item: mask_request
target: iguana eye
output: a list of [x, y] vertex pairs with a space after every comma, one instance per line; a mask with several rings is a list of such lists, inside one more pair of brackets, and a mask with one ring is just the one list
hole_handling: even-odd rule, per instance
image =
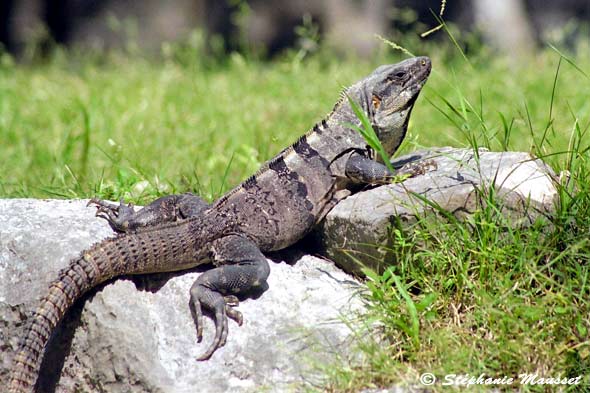
[[391, 83], [397, 81], [401, 80], [406, 76], [406, 72], [404, 71], [399, 71], [394, 74], [391, 74], [386, 78], [387, 82]]
[[375, 95], [373, 95], [372, 98], [372, 102], [374, 109], [378, 109], [381, 103], [381, 99]]

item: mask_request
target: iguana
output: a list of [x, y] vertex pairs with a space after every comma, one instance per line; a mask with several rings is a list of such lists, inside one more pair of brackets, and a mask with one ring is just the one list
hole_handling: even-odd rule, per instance
[[[215, 267], [201, 274], [190, 289], [190, 307], [196, 322], [198, 342], [202, 339], [202, 308], [211, 311], [215, 322], [215, 336], [213, 342], [198, 360], [208, 359], [217, 349], [225, 344], [228, 332], [228, 317], [242, 324], [242, 314], [234, 308], [242, 297], [264, 286], [271, 270], [263, 253], [282, 249], [300, 240], [341, 200], [350, 194], [355, 185], [388, 183], [394, 176], [367, 145], [360, 133], [351, 126], [360, 124], [352, 109], [350, 100], [356, 101], [369, 118], [378, 137], [391, 157], [404, 138], [413, 106], [430, 73], [431, 63], [428, 57], [416, 57], [391, 65], [380, 66], [371, 74], [345, 90], [331, 112], [291, 146], [263, 165], [257, 173], [210, 205], [192, 194], [168, 196], [157, 200], [137, 212], [128, 204], [113, 205], [99, 200], [90, 200], [98, 208], [97, 215], [106, 219], [119, 234], [96, 244], [84, 251], [59, 273], [30, 319], [13, 360], [8, 389], [12, 393], [33, 391], [44, 350], [51, 334], [68, 309], [84, 293], [101, 283], [121, 275], [176, 271], [211, 262]], [[409, 173], [420, 173], [420, 168], [401, 168]]]

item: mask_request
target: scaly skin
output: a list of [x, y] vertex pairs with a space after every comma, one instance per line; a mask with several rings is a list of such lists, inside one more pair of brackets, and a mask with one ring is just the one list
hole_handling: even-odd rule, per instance
[[[33, 316], [28, 320], [25, 334], [20, 347], [14, 357], [9, 386], [9, 392], [28, 392], [36, 380], [44, 349], [54, 328], [72, 304], [90, 289], [114, 277], [127, 274], [137, 274], [181, 270], [189, 268], [207, 260], [206, 249], [198, 245], [207, 243], [231, 233], [233, 224], [228, 220], [211, 221], [199, 216], [186, 221], [167, 224], [137, 232], [106, 239], [83, 252], [58, 274], [58, 278], [51, 283], [47, 294], [41, 301]], [[210, 231], [202, 230], [206, 227], [212, 227]]]
[[107, 219], [113, 228], [123, 234], [99, 243], [82, 253], [60, 272], [31, 318], [13, 362], [8, 390], [12, 393], [32, 392], [37, 377], [42, 357], [50, 335], [71, 305], [88, 290], [105, 281], [121, 275], [183, 270], [204, 263], [213, 262], [216, 267], [201, 274], [191, 289], [190, 305], [196, 318], [198, 341], [202, 336], [202, 307], [214, 312], [216, 329], [214, 341], [198, 360], [208, 359], [226, 341], [228, 330], [228, 317], [241, 324], [242, 316], [234, 307], [237, 303], [236, 296], [265, 286], [270, 269], [262, 252], [278, 250], [294, 244], [309, 232], [337, 202], [349, 195], [355, 183], [383, 183], [394, 175], [381, 163], [377, 161], [359, 133], [351, 128], [350, 124], [360, 125], [349, 104], [347, 96], [359, 103], [370, 119], [380, 140], [390, 155], [398, 148], [404, 137], [413, 105], [430, 72], [430, 59], [424, 57], [409, 59], [398, 64], [379, 67], [370, 75], [347, 89], [330, 114], [296, 142], [267, 163], [254, 175], [210, 206], [199, 198], [188, 194], [161, 198], [137, 213], [131, 206], [114, 206], [102, 201], [90, 201], [98, 207], [97, 215]]

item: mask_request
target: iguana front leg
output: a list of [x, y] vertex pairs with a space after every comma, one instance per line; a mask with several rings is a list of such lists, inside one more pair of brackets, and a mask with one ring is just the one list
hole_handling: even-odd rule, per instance
[[417, 163], [409, 163], [398, 169], [393, 174], [387, 166], [358, 153], [354, 153], [347, 159], [345, 167], [345, 176], [354, 183], [369, 184], [386, 184], [391, 182], [397, 176], [405, 176], [412, 177], [424, 174], [437, 165], [432, 161], [425, 161]]
[[140, 210], [136, 212], [132, 204], [126, 204], [121, 200], [119, 205], [115, 205], [109, 202], [93, 198], [89, 201], [88, 205], [95, 205], [97, 208], [96, 216], [105, 219], [113, 229], [118, 232], [127, 232], [135, 230], [142, 227], [194, 217], [210, 206], [201, 197], [188, 193], [185, 194], [172, 195], [159, 198], [154, 201]]
[[214, 341], [203, 355], [196, 360], [205, 360], [211, 357], [214, 351], [225, 344], [228, 332], [228, 324], [227, 317], [233, 318], [240, 326], [242, 322], [242, 314], [231, 307], [238, 306], [238, 297], [252, 296], [253, 292], [266, 289], [266, 281], [270, 273], [270, 268], [266, 259], [255, 243], [246, 237], [239, 235], [230, 235], [211, 242], [211, 250], [214, 264], [219, 266], [200, 275], [191, 288], [190, 293], [190, 304], [197, 330], [197, 338], [200, 343], [202, 339], [203, 324], [202, 307], [213, 312], [216, 330]]

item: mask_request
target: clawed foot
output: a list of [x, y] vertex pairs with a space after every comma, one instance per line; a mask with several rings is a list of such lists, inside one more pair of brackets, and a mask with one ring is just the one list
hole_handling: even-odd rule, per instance
[[87, 205], [88, 206], [94, 205], [97, 209], [95, 216], [105, 219], [113, 229], [118, 232], [125, 232], [134, 228], [130, 228], [130, 224], [131, 218], [135, 216], [136, 213], [133, 207], [133, 204], [124, 204], [123, 199], [121, 199], [119, 205], [117, 205], [94, 198], [92, 198]]
[[215, 335], [212, 343], [202, 355], [196, 358], [200, 361], [209, 359], [216, 350], [225, 345], [228, 334], [228, 318], [234, 319], [241, 326], [243, 319], [241, 313], [234, 308], [239, 305], [237, 294], [243, 299], [251, 296], [267, 286], [267, 279], [270, 273], [270, 267], [267, 260], [258, 247], [252, 240], [244, 236], [233, 234], [215, 240], [210, 244], [211, 262], [221, 265], [201, 274], [194, 283], [190, 290], [190, 307], [196, 327], [198, 343], [202, 341], [203, 333], [203, 320], [202, 309], [206, 310], [213, 315], [215, 326]]
[[400, 175], [409, 177], [413, 177], [423, 175], [428, 172], [436, 170], [438, 169], [437, 163], [433, 160], [427, 160], [423, 161], [417, 162], [412, 162], [405, 165], [399, 169], [396, 173], [396, 175]]
[[209, 291], [194, 285], [191, 289], [191, 308], [197, 331], [197, 341], [201, 343], [203, 336], [203, 314], [201, 308], [201, 302], [198, 298], [205, 294], [207, 299], [206, 303], [214, 308], [215, 336], [213, 342], [205, 352], [196, 359], [202, 361], [209, 359], [216, 350], [225, 345], [228, 333], [228, 317], [236, 321], [240, 327], [243, 322], [243, 317], [241, 313], [233, 308], [239, 305], [239, 301], [236, 296], [230, 295], [224, 297], [218, 293]]

